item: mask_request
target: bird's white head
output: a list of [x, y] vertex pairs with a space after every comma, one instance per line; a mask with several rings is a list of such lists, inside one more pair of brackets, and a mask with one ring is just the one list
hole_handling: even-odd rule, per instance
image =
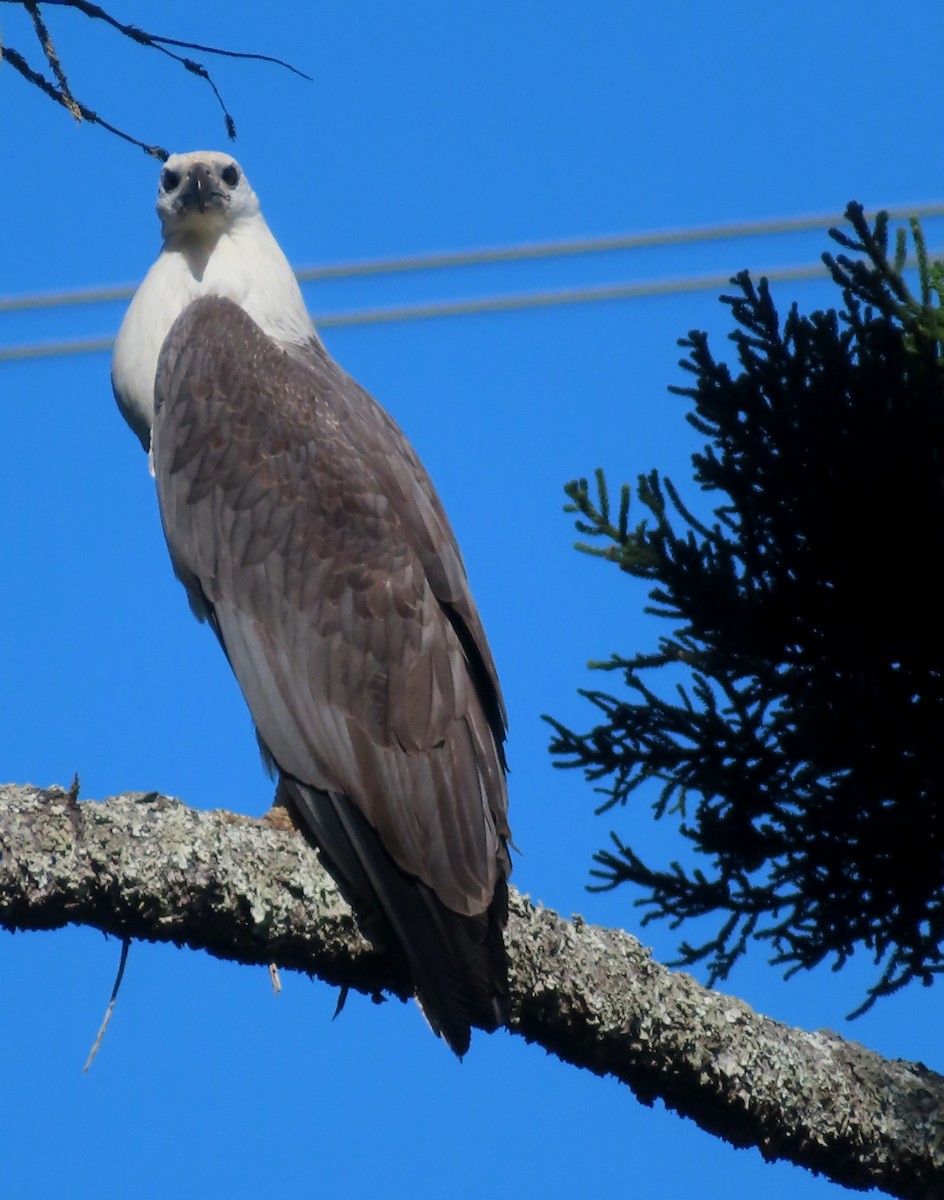
[[182, 241], [215, 242], [221, 234], [242, 219], [251, 218], [259, 214], [259, 202], [239, 164], [229, 155], [211, 150], [172, 155], [168, 158], [161, 173], [156, 206], [166, 245]]

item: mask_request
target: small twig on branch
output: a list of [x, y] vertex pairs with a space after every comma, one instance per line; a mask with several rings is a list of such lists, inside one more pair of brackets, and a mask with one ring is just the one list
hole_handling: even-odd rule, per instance
[[[211, 89], [222, 111], [227, 135], [232, 140], [236, 140], [236, 125], [215, 82], [206, 67], [196, 60], [175, 52], [171, 47], [235, 59], [255, 60], [279, 66], [308, 81], [312, 78], [285, 61], [272, 56], [251, 52], [239, 52], [151, 33], [117, 19], [101, 7], [86, 0], [42, 0], [47, 6], [73, 9], [92, 19], [101, 21], [137, 44], [164, 54], [204, 81]], [[49, 32], [39, 12], [39, 0], [0, 0], [0, 2], [21, 4], [32, 17], [35, 32], [56, 82], [51, 82], [32, 69], [18, 51], [0, 44], [0, 59], [8, 62], [20, 74], [50, 97], [68, 109], [76, 119], [99, 125], [162, 161], [166, 160], [168, 153], [161, 147], [144, 143], [107, 122], [73, 96]]]
[[38, 0], [24, 0], [24, 5], [31, 16], [36, 34], [48, 63], [58, 84], [61, 101], [71, 112], [77, 121], [81, 121], [82, 117], [79, 107], [71, 93], [65, 74], [50, 35], [39, 11]]
[[122, 943], [122, 948], [118, 970], [110, 999], [102, 1022], [95, 1040], [83, 1069], [83, 1074], [88, 1072], [100, 1047], [113, 1012], [123, 977], [131, 942], [130, 938], [125, 938]]
[[[0, 44], [0, 57], [29, 82], [35, 85], [49, 97], [73, 111], [59, 89], [30, 67], [19, 53], [11, 47]], [[93, 111], [75, 99], [81, 118], [92, 124], [98, 125], [122, 139], [140, 148], [147, 154], [163, 162], [169, 157], [169, 152], [161, 146], [147, 144], [106, 121]]]
[[308, 81], [313, 81], [311, 77], [289, 63], [276, 57], [253, 52], [239, 52], [199, 43], [167, 37], [146, 32], [134, 26], [120, 22], [100, 7], [85, 0], [42, 0], [48, 6], [67, 7], [76, 9], [92, 19], [99, 19], [140, 44], [148, 46], [175, 46], [179, 48], [230, 58], [261, 61], [279, 66]]

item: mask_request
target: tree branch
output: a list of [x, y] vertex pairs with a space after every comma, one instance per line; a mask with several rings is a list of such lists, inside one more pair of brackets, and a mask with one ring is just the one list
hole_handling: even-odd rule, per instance
[[72, 96], [66, 97], [63, 92], [30, 67], [24, 58], [12, 47], [0, 44], [0, 61], [5, 61], [24, 78], [50, 98], [62, 105], [75, 115], [91, 124], [96, 124], [125, 141], [142, 149], [146, 154], [164, 162], [170, 154], [162, 147], [145, 143], [106, 121], [93, 111]]
[[[511, 961], [512, 1031], [574, 1065], [619, 1078], [647, 1105], [657, 1099], [737, 1146], [755, 1145], [767, 1159], [784, 1158], [853, 1188], [879, 1187], [893, 1196], [930, 1199], [944, 1194], [944, 1078], [917, 1064], [889, 1060], [829, 1032], [805, 1033], [762, 1017], [735, 998], [707, 990], [685, 974], [671, 972], [653, 961], [637, 940], [624, 932], [569, 921], [513, 892], [506, 940]], [[117, 935], [184, 945], [247, 964], [268, 964], [313, 973], [334, 984], [407, 996], [411, 986], [404, 962], [373, 949], [358, 931], [349, 909], [303, 838], [226, 812], [198, 812], [159, 794], [127, 794], [102, 802], [75, 802], [64, 790], [0, 785], [0, 925], [11, 930], [59, 928], [77, 922]]]
[[[205, 82], [213, 93], [221, 109], [228, 138], [236, 139], [235, 123], [212, 76], [203, 64], [176, 52], [172, 47], [236, 59], [254, 60], [277, 65], [308, 81], [312, 78], [281, 59], [254, 52], [239, 52], [151, 33], [117, 19], [104, 9], [88, 0], [41, 0], [48, 7], [76, 10], [93, 20], [102, 22], [132, 42], [165, 55]], [[50, 33], [39, 11], [40, 0], [0, 0], [0, 3], [12, 3], [23, 7], [32, 19], [34, 30], [55, 82], [49, 80], [32, 68], [20, 52], [0, 42], [0, 63], [5, 61], [20, 75], [50, 98], [67, 108], [77, 120], [98, 125], [161, 161], [165, 161], [169, 155], [166, 149], [142, 141], [106, 121], [72, 94]]]

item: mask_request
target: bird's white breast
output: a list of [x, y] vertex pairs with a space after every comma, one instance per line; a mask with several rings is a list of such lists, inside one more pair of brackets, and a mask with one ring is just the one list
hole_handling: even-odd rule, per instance
[[118, 404], [128, 423], [148, 450], [154, 411], [155, 374], [161, 348], [174, 321], [192, 301], [203, 295], [222, 295], [239, 304], [264, 332], [281, 344], [304, 345], [316, 336], [292, 269], [260, 214], [235, 223], [210, 246], [191, 243], [167, 243], [133, 298], [119, 331], [112, 358], [112, 384]]

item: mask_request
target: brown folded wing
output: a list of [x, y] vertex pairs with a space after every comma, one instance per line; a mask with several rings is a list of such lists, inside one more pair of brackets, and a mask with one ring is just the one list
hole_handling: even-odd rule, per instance
[[[474, 941], [495, 945], [487, 929], [501, 924], [509, 834], [502, 748], [505, 720], [496, 674], [452, 532], [427, 475], [395, 422], [316, 345], [287, 351], [273, 343], [237, 305], [211, 296], [194, 302], [177, 320], [166, 341], [158, 364], [153, 452], [162, 521], [173, 561], [199, 615], [211, 618], [246, 698], [262, 742], [284, 776], [323, 795], [347, 798], [401, 872], [417, 879], [452, 914], [480, 919], [470, 931]], [[351, 852], [351, 845], [327, 851], [336, 860]]]

